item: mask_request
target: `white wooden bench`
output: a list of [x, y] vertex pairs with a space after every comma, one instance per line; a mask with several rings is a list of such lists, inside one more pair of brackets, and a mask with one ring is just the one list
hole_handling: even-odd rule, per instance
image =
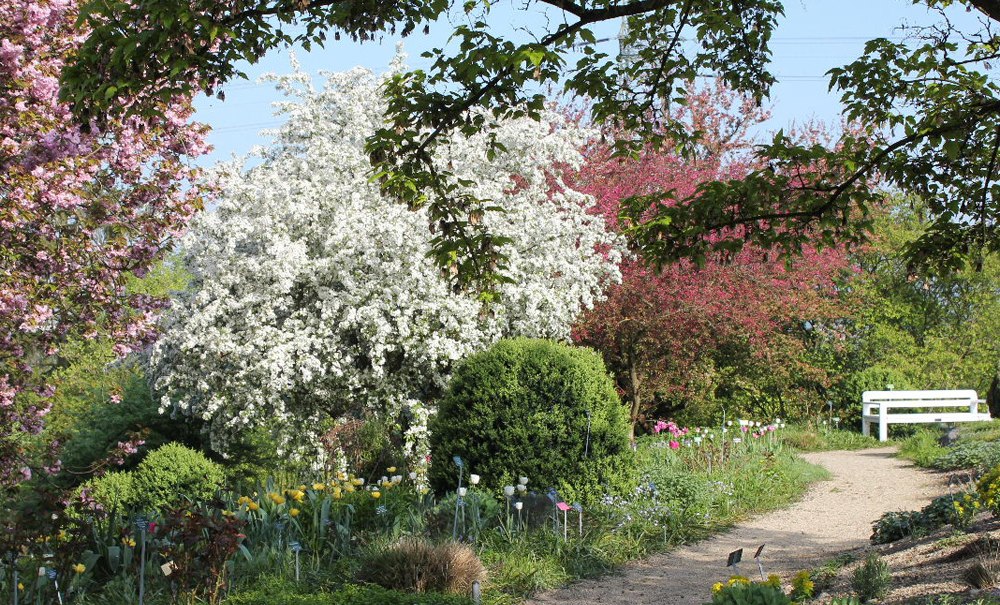
[[[979, 412], [978, 406], [985, 401], [978, 398], [975, 390], [929, 390], [927, 391], [867, 391], [863, 392], [862, 428], [864, 436], [870, 435], [871, 425], [877, 423], [879, 427], [879, 441], [888, 440], [888, 425], [902, 423], [944, 423], [991, 420], [989, 412]], [[895, 412], [893, 410], [933, 409], [937, 408], [955, 408], [962, 411]]]

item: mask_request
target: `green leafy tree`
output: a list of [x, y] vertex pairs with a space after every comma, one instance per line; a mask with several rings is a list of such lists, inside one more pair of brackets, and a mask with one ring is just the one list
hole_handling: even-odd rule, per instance
[[[489, 290], [502, 279], [505, 260], [480, 214], [490, 202], [469, 196], [448, 170], [432, 166], [433, 148], [486, 127], [488, 115], [469, 110], [484, 107], [497, 116], [540, 116], [546, 99], [538, 91], [549, 85], [592, 100], [591, 118], [605, 129], [619, 155], [666, 142], [693, 151], [701, 133], [696, 126], [670, 116], [666, 106], [683, 102], [686, 83], [705, 73], [715, 73], [726, 85], [758, 102], [766, 98], [775, 79], [769, 70], [770, 38], [783, 9], [777, 0], [742, 0], [731, 3], [685, 0], [541, 0], [523, 3], [523, 10], [550, 10], [535, 29], [514, 38], [503, 33], [508, 20], [497, 15], [490, 2], [433, 0], [368, 2], [328, 0], [193, 0], [189, 2], [90, 0], [81, 18], [92, 32], [63, 78], [62, 93], [84, 121], [125, 112], [149, 113], [155, 102], [199, 89], [212, 92], [238, 74], [237, 61], [254, 62], [275, 47], [300, 42], [305, 48], [345, 35], [360, 41], [377, 40], [387, 33], [408, 34], [448, 15], [453, 28], [451, 46], [430, 52], [431, 67], [400, 74], [388, 83], [388, 122], [367, 141], [374, 172], [385, 191], [412, 207], [427, 207], [430, 227], [437, 231], [432, 254], [463, 283]], [[874, 38], [857, 61], [831, 71], [831, 89], [841, 95], [847, 118], [860, 125], [829, 146], [797, 142], [780, 132], [758, 152], [767, 161], [738, 180], [707, 182], [682, 198], [672, 190], [651, 191], [624, 201], [622, 211], [629, 234], [646, 257], [660, 264], [682, 257], [701, 259], [713, 251], [733, 253], [749, 242], [796, 254], [803, 245], [861, 241], [871, 226], [871, 209], [882, 197], [869, 186], [876, 174], [893, 187], [920, 194], [926, 201], [929, 221], [922, 235], [907, 248], [908, 257], [924, 265], [952, 268], [979, 263], [985, 255], [1000, 248], [996, 173], [1000, 134], [1000, 95], [991, 62], [1000, 58], [1000, 3], [993, 0], [914, 0], [942, 14], [939, 25], [914, 31], [905, 43]], [[608, 53], [591, 28], [607, 21], [622, 24], [621, 54]], [[965, 9], [980, 14], [979, 28], [958, 29], [945, 11]]]
[[850, 336], [839, 360], [842, 379], [833, 389], [831, 397], [839, 406], [858, 412], [862, 390], [883, 389], [889, 383], [896, 388], [932, 389], [971, 388], [985, 395], [995, 373], [1000, 348], [1000, 259], [986, 257], [980, 272], [969, 269], [959, 272], [917, 272], [907, 256], [907, 251], [934, 227], [933, 212], [925, 202], [913, 199], [900, 202], [878, 216], [872, 244], [856, 256], [859, 273], [845, 285], [845, 295], [855, 299], [855, 310], [843, 329]]

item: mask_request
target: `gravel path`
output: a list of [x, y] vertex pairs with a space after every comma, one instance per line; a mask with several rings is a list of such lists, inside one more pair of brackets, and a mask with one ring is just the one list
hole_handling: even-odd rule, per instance
[[766, 573], [777, 573], [786, 579], [796, 571], [820, 565], [840, 552], [867, 545], [872, 522], [886, 511], [919, 509], [934, 497], [948, 492], [945, 477], [920, 470], [908, 463], [893, 457], [894, 448], [804, 454], [805, 459], [830, 469], [833, 479], [814, 485], [801, 500], [790, 507], [738, 525], [730, 531], [715, 538], [631, 564], [621, 574], [576, 583], [566, 588], [539, 594], [530, 604], [702, 605], [709, 600], [711, 585], [729, 576], [725, 565], [727, 553], [738, 548], [744, 548], [743, 574], [753, 577], [758, 573], [752, 555], [761, 542], [766, 544], [762, 557]]

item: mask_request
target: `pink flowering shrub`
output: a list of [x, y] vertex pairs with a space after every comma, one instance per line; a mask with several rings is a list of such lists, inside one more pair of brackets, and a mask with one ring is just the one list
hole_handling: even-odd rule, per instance
[[65, 61], [83, 41], [85, 33], [76, 29], [77, 5], [72, 0], [0, 0], [0, 129], [0, 325], [0, 486], [10, 486], [30, 477], [31, 461], [26, 453], [26, 439], [41, 432], [52, 391], [45, 383], [45, 373], [66, 339], [110, 336], [120, 356], [152, 340], [155, 320], [165, 301], [126, 291], [126, 278], [146, 272], [162, 255], [202, 205], [196, 170], [189, 161], [207, 151], [203, 126], [190, 123], [192, 108], [186, 99], [163, 105], [156, 120], [134, 117], [97, 126], [75, 124], [68, 103], [59, 100], [59, 77]]

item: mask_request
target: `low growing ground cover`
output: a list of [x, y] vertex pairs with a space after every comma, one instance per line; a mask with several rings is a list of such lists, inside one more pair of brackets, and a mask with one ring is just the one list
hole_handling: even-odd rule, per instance
[[[722, 429], [685, 429], [663, 422], [661, 432], [640, 439], [634, 452], [637, 485], [629, 494], [601, 495], [592, 506], [564, 503], [558, 493], [525, 477], [499, 490], [488, 489], [473, 468], [454, 468], [464, 482], [438, 497], [429, 492], [423, 473], [386, 467], [385, 476], [371, 481], [345, 472], [288, 486], [272, 480], [253, 486], [231, 486], [205, 498], [160, 513], [102, 506], [84, 496], [75, 506], [75, 513], [50, 524], [45, 535], [26, 536], [15, 565], [5, 565], [0, 594], [10, 595], [17, 589], [21, 603], [67, 602], [94, 605], [136, 603], [141, 575], [145, 603], [292, 603], [296, 604], [429, 603], [467, 603], [472, 579], [482, 579], [486, 603], [515, 603], [534, 592], [578, 578], [598, 575], [646, 554], [704, 537], [746, 515], [787, 504], [825, 472], [800, 460], [779, 440], [780, 429], [746, 423]], [[419, 586], [427, 591], [416, 593], [406, 569], [426, 568], [449, 568], [437, 584]], [[448, 554], [412, 546], [413, 542], [456, 545]], [[18, 569], [18, 588], [13, 581], [13, 568]]]

